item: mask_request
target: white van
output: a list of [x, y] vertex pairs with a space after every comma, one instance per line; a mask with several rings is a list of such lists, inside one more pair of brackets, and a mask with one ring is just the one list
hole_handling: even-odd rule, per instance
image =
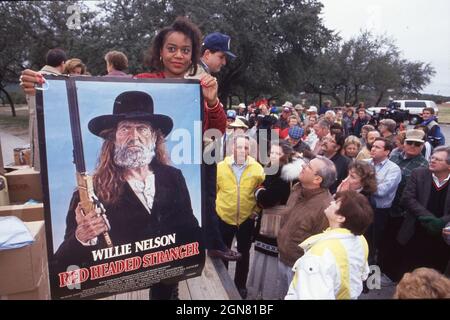
[[[426, 100], [394, 100], [393, 102], [397, 104], [399, 109], [409, 112], [409, 124], [415, 125], [423, 121], [421, 115], [424, 108], [430, 107], [435, 110], [435, 116], [438, 117], [438, 108], [434, 101]], [[379, 108], [372, 107], [367, 109], [373, 114], [377, 114], [381, 112], [381, 110], [386, 109], [385, 107]]]

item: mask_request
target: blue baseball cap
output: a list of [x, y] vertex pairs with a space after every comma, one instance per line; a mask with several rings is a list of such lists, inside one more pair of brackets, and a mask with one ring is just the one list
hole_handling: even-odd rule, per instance
[[298, 126], [294, 126], [290, 128], [288, 132], [289, 137], [296, 140], [300, 139], [303, 135], [304, 134], [304, 130], [300, 127]]
[[204, 38], [204, 40], [202, 46], [207, 49], [213, 50], [216, 51], [221, 51], [223, 52], [233, 59], [237, 56], [231, 52], [230, 49], [230, 44], [231, 38], [227, 35], [217, 32], [209, 34]]
[[228, 110], [227, 113], [227, 118], [235, 119], [236, 117], [236, 111], [234, 110]]

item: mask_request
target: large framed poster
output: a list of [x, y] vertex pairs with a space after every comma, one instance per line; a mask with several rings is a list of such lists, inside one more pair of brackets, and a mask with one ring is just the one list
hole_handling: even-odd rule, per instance
[[48, 89], [37, 93], [37, 109], [40, 151], [52, 299], [93, 299], [117, 293], [147, 288], [156, 283], [172, 283], [201, 274], [206, 259], [201, 237], [202, 181], [202, 97], [198, 80], [132, 79], [93, 77], [57, 77], [47, 76]]

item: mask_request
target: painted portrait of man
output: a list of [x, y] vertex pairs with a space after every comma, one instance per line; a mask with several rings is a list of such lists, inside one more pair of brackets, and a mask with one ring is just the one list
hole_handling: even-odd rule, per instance
[[[202, 195], [200, 162], [179, 162], [178, 150], [182, 151], [182, 159], [201, 153], [201, 144], [190, 143], [201, 131], [201, 101], [198, 86], [192, 79], [178, 83], [150, 80], [99, 80], [95, 78], [61, 79], [49, 79], [50, 89], [44, 93], [38, 117], [41, 126], [40, 135], [45, 144], [42, 150], [44, 202], [49, 243], [49, 266], [52, 297], [58, 299], [91, 298], [152, 287], [156, 285], [168, 285], [200, 274], [203, 268], [205, 255], [201, 233], [201, 211]], [[91, 191], [86, 194], [80, 182], [80, 176], [89, 178]], [[77, 162], [82, 158], [85, 163], [85, 172], [80, 172]], [[79, 126], [79, 145], [75, 142], [74, 127]], [[74, 116], [74, 104], [79, 112]], [[174, 90], [181, 93], [169, 95]]]
[[95, 193], [105, 212], [100, 214], [97, 209], [85, 213], [81, 207], [78, 191], [74, 192], [67, 217], [67, 226], [63, 242], [56, 253], [56, 258], [66, 265], [79, 261], [80, 256], [89, 255], [91, 250], [107, 247], [102, 233], [108, 232], [114, 246], [120, 245], [167, 234], [184, 228], [197, 227], [199, 223], [193, 214], [189, 194], [185, 180], [180, 170], [168, 165], [168, 156], [163, 139], [169, 134], [173, 126], [172, 120], [167, 116], [153, 113], [153, 100], [148, 93], [137, 91], [122, 92], [115, 100], [113, 114], [97, 116], [88, 123], [89, 131], [104, 140], [93, 178]]

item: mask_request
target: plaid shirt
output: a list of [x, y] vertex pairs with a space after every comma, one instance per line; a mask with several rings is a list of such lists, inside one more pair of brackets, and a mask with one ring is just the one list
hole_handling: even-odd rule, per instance
[[400, 152], [392, 155], [390, 160], [399, 166], [401, 170], [402, 178], [397, 190], [397, 192], [392, 206], [393, 210], [392, 214], [395, 216], [401, 215], [403, 210], [403, 209], [399, 207], [399, 203], [404, 189], [406, 185], [407, 181], [411, 175], [411, 174], [414, 169], [422, 167], [427, 168], [428, 166], [428, 162], [422, 154], [412, 158], [406, 158], [404, 152]]

